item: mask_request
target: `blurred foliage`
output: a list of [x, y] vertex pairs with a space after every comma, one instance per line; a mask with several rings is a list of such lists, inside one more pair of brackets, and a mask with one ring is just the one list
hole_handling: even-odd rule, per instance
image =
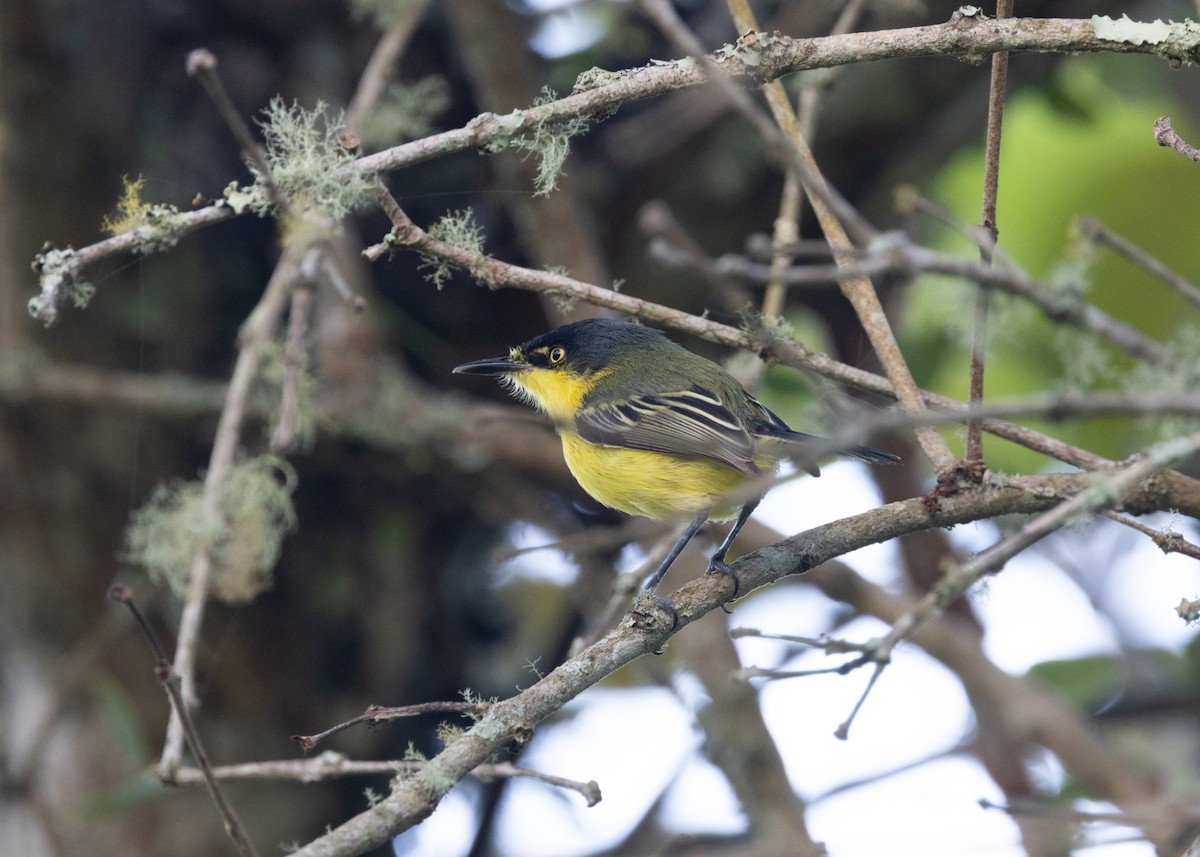
[[[1200, 192], [1200, 176], [1187, 160], [1154, 144], [1152, 122], [1159, 115], [1179, 115], [1185, 129], [1187, 111], [1171, 97], [1163, 79], [1169, 70], [1113, 56], [1083, 57], [1062, 65], [1045, 85], [1015, 92], [1005, 111], [998, 208], [999, 249], [1034, 276], [1055, 287], [1081, 290], [1097, 307], [1153, 337], [1170, 340], [1195, 318], [1182, 298], [1144, 270], [1111, 251], [1082, 247], [1075, 219], [1092, 216], [1186, 277], [1200, 276], [1200, 208], [1172, 203]], [[994, 292], [989, 329], [988, 398], [1055, 390], [1066, 378], [1089, 389], [1127, 388], [1131, 363], [1088, 335], [1060, 328], [1024, 301]], [[975, 291], [971, 284], [924, 276], [907, 289], [902, 338], [921, 384], [949, 396], [965, 400]], [[968, 224], [978, 223], [983, 149], [970, 145], [948, 159], [945, 169], [931, 181], [931, 196]], [[1113, 458], [1123, 458], [1145, 443], [1145, 429], [1132, 419], [1094, 419], [1058, 426], [1038, 426], [1069, 442]], [[1035, 472], [1047, 463], [1040, 455], [990, 440], [989, 459], [995, 469], [1011, 472]], [[934, 229], [933, 244], [969, 257], [976, 254], [967, 240]], [[1189, 336], [1182, 342], [1187, 354], [1197, 355]], [[1146, 389], [1146, 379], [1139, 378], [1136, 389]]]

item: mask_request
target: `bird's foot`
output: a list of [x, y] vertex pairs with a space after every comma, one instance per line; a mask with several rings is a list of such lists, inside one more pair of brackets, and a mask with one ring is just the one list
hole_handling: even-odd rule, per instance
[[740, 591], [740, 579], [736, 571], [727, 563], [724, 560], [714, 556], [710, 561], [708, 568], [705, 573], [706, 575], [719, 574], [725, 575], [731, 579], [733, 584], [733, 592], [722, 606], [722, 610], [728, 614], [733, 612], [726, 605], [736, 599]]

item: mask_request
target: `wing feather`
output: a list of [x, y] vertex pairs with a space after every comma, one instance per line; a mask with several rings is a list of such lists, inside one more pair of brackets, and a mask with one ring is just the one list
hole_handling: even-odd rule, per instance
[[711, 460], [728, 465], [750, 476], [758, 472], [753, 462], [753, 440], [736, 415], [712, 392], [693, 385], [691, 389], [674, 392], [646, 393], [620, 403], [609, 402], [586, 406], [576, 415], [576, 431], [583, 440], [599, 445], [637, 449]]

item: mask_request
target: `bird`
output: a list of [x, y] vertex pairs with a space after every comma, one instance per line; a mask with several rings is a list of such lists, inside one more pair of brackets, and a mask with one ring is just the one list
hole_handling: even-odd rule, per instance
[[[725, 559], [735, 538], [764, 495], [770, 478], [786, 457], [814, 476], [820, 475], [812, 451], [824, 439], [796, 431], [744, 389], [722, 366], [685, 348], [654, 328], [622, 319], [590, 318], [563, 325], [509, 349], [506, 355], [475, 360], [455, 367], [453, 373], [497, 376], [515, 395], [549, 416], [559, 434], [567, 466], [584, 491], [601, 504], [631, 515], [660, 520], [691, 520], [642, 588], [652, 594], [676, 558], [705, 522], [734, 520], [733, 526], [709, 560], [707, 574], [724, 573], [733, 579], [733, 599], [739, 594], [740, 580]], [[836, 453], [874, 464], [897, 464], [901, 460], [891, 453], [856, 445]]]

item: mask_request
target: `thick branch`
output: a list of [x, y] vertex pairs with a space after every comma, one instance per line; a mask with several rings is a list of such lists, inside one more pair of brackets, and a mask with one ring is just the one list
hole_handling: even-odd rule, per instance
[[[525, 741], [538, 722], [621, 666], [645, 654], [658, 650], [671, 635], [724, 603], [728, 596], [728, 581], [708, 575], [691, 581], [669, 595], [678, 612], [677, 629], [629, 620], [516, 696], [496, 703], [479, 722], [379, 804], [295, 852], [303, 857], [349, 857], [384, 844], [397, 834], [424, 820], [453, 786], [494, 753], [514, 742]], [[811, 569], [827, 560], [856, 549], [930, 527], [945, 527], [1004, 514], [1040, 512], [1092, 485], [1091, 478], [1060, 474], [959, 493], [932, 506], [919, 498], [891, 504], [869, 512], [817, 527], [744, 557], [734, 563], [744, 592]]]

